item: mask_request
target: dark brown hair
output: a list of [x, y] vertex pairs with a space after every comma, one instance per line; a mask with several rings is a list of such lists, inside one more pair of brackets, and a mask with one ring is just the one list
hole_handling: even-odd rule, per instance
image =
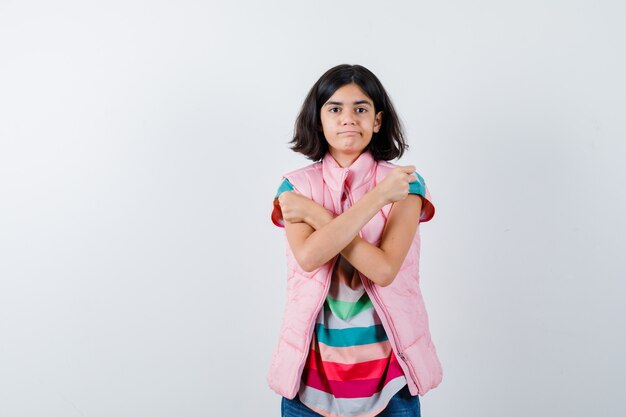
[[379, 132], [373, 134], [372, 139], [367, 148], [375, 159], [388, 161], [401, 157], [404, 152], [408, 148], [400, 121], [390, 99], [381, 83], [373, 73], [363, 66], [342, 64], [332, 68], [325, 72], [313, 86], [307, 95], [295, 123], [294, 134], [291, 149], [304, 155], [310, 159], [316, 161], [321, 160], [328, 151], [328, 144], [325, 138], [321, 127], [320, 110], [326, 101], [340, 88], [348, 84], [355, 84], [367, 95], [372, 99], [376, 113], [383, 111], [382, 123]]

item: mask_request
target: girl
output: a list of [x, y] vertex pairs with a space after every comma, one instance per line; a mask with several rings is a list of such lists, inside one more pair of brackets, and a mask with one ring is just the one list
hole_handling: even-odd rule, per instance
[[340, 65], [327, 71], [313, 86], [306, 98], [296, 122], [292, 149], [318, 162], [284, 176], [274, 202], [272, 221], [285, 229], [287, 241], [288, 295], [279, 343], [274, 353], [268, 376], [269, 386], [282, 396], [282, 416], [372, 417], [377, 416], [420, 416], [419, 397], [441, 382], [442, 372], [429, 332], [427, 316], [420, 290], [418, 268], [420, 244], [418, 225], [433, 218], [434, 210], [423, 180], [412, 166], [395, 166], [386, 161], [400, 157], [407, 147], [399, 120], [385, 90], [375, 75], [360, 65]]

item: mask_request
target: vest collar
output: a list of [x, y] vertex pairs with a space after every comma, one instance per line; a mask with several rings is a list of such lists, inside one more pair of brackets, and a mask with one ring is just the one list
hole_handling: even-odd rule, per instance
[[341, 167], [328, 151], [322, 161], [323, 178], [328, 187], [335, 191], [342, 191], [345, 187], [354, 190], [365, 184], [369, 183], [375, 173], [375, 169], [377, 164], [373, 157], [369, 151], [364, 151], [348, 168]]

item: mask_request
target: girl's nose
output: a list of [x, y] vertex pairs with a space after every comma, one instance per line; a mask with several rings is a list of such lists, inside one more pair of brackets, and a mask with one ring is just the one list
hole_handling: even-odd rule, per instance
[[355, 120], [353, 115], [348, 113], [343, 114], [342, 123], [344, 125], [353, 125], [355, 124]]

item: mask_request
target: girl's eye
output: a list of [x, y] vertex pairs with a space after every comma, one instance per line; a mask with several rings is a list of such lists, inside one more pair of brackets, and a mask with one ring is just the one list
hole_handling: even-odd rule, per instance
[[331, 107], [329, 110], [329, 112], [333, 113], [337, 113], [341, 110], [337, 107]]
[[363, 113], [367, 112], [367, 109], [360, 107], [356, 109], [356, 112], [359, 113]]

